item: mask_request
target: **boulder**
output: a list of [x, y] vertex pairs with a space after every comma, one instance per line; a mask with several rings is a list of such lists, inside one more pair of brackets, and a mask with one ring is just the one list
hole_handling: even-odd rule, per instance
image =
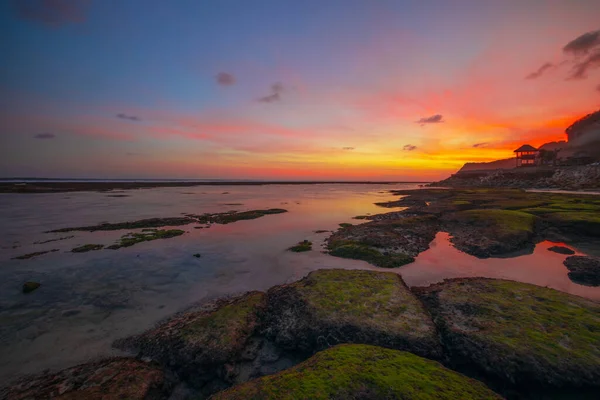
[[420, 301], [412, 294], [399, 275], [393, 273], [357, 270], [343, 270], [331, 269], [312, 272], [306, 278], [291, 284], [274, 287], [267, 292], [267, 311], [265, 315], [265, 335], [271, 339], [279, 346], [288, 350], [297, 350], [312, 354], [317, 350], [326, 348], [340, 343], [355, 343], [370, 344], [410, 351], [423, 356], [435, 358], [440, 357], [441, 349], [434, 325]]
[[229, 299], [224, 299], [204, 305], [200, 310], [182, 313], [140, 335], [115, 341], [114, 346], [121, 349], [137, 351], [139, 356], [150, 358], [177, 372], [179, 376], [197, 388], [203, 389], [209, 394], [216, 389], [211, 386], [226, 387], [235, 381], [232, 366], [242, 358], [242, 354], [259, 324], [259, 315], [265, 307], [265, 295], [261, 292], [250, 292], [241, 296]]
[[574, 282], [584, 285], [591, 286], [600, 286], [600, 259], [586, 256], [572, 256], [565, 259], [564, 264], [570, 272], [568, 274], [569, 278]]
[[13, 400], [46, 399], [75, 400], [81, 399], [92, 400], [109, 400], [126, 399], [135, 400], [167, 398], [169, 386], [166, 381], [163, 371], [155, 365], [131, 358], [112, 358], [106, 360], [80, 365], [55, 373], [48, 373], [31, 377], [27, 377], [15, 382], [4, 389], [0, 390], [0, 398]]
[[600, 391], [600, 303], [550, 289], [511, 281], [479, 278], [450, 280], [425, 288], [414, 289], [430, 310], [441, 335], [445, 351], [453, 368], [480, 376], [507, 390], [511, 388], [521, 393], [533, 393], [538, 396], [545, 391], [565, 390], [574, 398], [581, 395]]
[[461, 399], [502, 399], [482, 383], [445, 368], [439, 363], [405, 352], [366, 345], [341, 345], [318, 353], [303, 363], [282, 372], [245, 383], [215, 395], [214, 400], [293, 399], [359, 399], [363, 400], [390, 399], [448, 400]]

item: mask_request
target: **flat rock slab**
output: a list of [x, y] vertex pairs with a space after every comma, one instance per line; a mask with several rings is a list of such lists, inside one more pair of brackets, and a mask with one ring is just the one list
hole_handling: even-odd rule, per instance
[[570, 255], [576, 254], [575, 253], [575, 251], [567, 247], [563, 246], [551, 246], [553, 247], [549, 247], [548, 250], [559, 254]]
[[251, 337], [259, 323], [259, 314], [264, 307], [265, 294], [261, 292], [250, 292], [242, 296], [230, 299], [225, 299], [204, 305], [202, 310], [180, 314], [141, 335], [116, 341], [113, 346], [123, 349], [137, 351], [140, 356], [151, 358], [173, 369], [187, 379], [191, 379], [197, 386], [203, 386], [206, 382], [217, 379], [225, 379], [225, 364], [235, 362]]
[[452, 365], [459, 370], [474, 371], [505, 388], [510, 387], [531, 391], [556, 388], [573, 388], [573, 395], [586, 390], [598, 390], [600, 383], [600, 303], [550, 289], [512, 281], [475, 278], [448, 280], [443, 283], [415, 290], [429, 309], [442, 336], [442, 340]]
[[156, 366], [132, 358], [115, 358], [81, 365], [55, 373], [49, 373], [37, 376], [24, 378], [8, 387], [0, 391], [0, 398], [13, 400], [46, 399], [75, 400], [80, 399], [92, 400], [143, 399], [167, 398], [167, 394], [165, 390], [165, 376], [161, 369]]
[[398, 275], [393, 273], [358, 270], [342, 270], [332, 269], [314, 271], [305, 278], [295, 283], [275, 287], [267, 292], [267, 309], [265, 325], [265, 334], [281, 347], [313, 353], [317, 350], [341, 343], [359, 343], [379, 345], [397, 349], [410, 351], [420, 355], [436, 358], [440, 356], [441, 349], [433, 322], [421, 303], [411, 292]]
[[303, 363], [282, 372], [245, 383], [215, 395], [213, 399], [217, 400], [284, 399], [366, 399], [418, 399], [422, 400], [433, 399], [441, 400], [446, 399], [502, 399], [482, 383], [445, 368], [439, 363], [405, 352], [365, 345], [341, 345], [318, 353]]
[[600, 259], [586, 256], [572, 256], [565, 259], [564, 264], [570, 272], [568, 274], [569, 278], [574, 282], [584, 285], [591, 286], [600, 286]]
[[478, 257], [485, 258], [507, 254], [529, 248], [533, 251], [533, 242], [535, 221], [536, 217], [530, 214], [518, 211], [493, 209], [481, 209], [479, 210], [467, 210], [449, 214], [443, 217], [443, 224], [445, 228], [452, 236], [451, 241], [456, 248], [464, 252]]

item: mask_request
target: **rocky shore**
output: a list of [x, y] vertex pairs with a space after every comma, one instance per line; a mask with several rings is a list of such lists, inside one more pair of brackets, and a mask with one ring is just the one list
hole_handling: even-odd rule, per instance
[[563, 394], [569, 398], [584, 398], [600, 390], [600, 319], [600, 304], [554, 290], [516, 282], [490, 279], [458, 279], [411, 291], [397, 274], [360, 270], [318, 270], [298, 282], [274, 287], [267, 292], [251, 292], [237, 297], [215, 301], [177, 315], [140, 335], [116, 341], [115, 347], [132, 351], [136, 358], [115, 358], [78, 366], [59, 372], [21, 379], [0, 391], [0, 399], [78, 398], [95, 399], [157, 399], [180, 398], [250, 399], [277, 398], [446, 399], [545, 398], [550, 394]]
[[459, 172], [444, 180], [427, 185], [437, 187], [470, 188], [485, 187], [508, 188], [578, 190], [600, 190], [600, 165], [597, 163], [590, 165], [550, 168], [552, 167], [538, 168], [504, 169], [485, 171], [471, 171]]
[[[113, 347], [129, 352], [132, 357], [102, 360], [57, 372], [21, 379], [0, 390], [0, 399], [209, 399], [351, 398], [370, 399], [497, 399], [594, 398], [600, 390], [600, 303], [547, 288], [511, 281], [480, 278], [448, 280], [428, 287], [410, 289], [397, 273], [331, 269], [314, 271], [300, 281], [202, 304], [174, 316], [142, 334], [117, 340]], [[379, 267], [399, 268], [427, 249], [438, 231], [450, 232], [455, 248], [479, 257], [503, 257], [529, 250], [540, 240], [553, 239], [572, 244], [596, 240], [600, 235], [600, 198], [594, 196], [540, 193], [501, 189], [427, 189], [394, 192], [400, 199], [378, 205], [395, 211], [359, 218], [367, 222], [355, 225], [344, 224], [326, 240], [330, 255], [365, 260]], [[596, 258], [572, 256], [565, 261], [572, 280], [594, 284], [599, 269]], [[232, 215], [213, 216], [215, 223], [228, 223]], [[255, 218], [271, 212], [240, 215]], [[97, 227], [68, 228], [88, 230]], [[185, 216], [197, 220], [202, 216]]]
[[364, 260], [381, 267], [397, 267], [412, 261], [413, 257], [427, 249], [438, 231], [449, 232], [454, 246], [463, 252], [482, 258], [504, 256], [533, 250], [535, 243], [545, 240], [554, 240], [574, 244], [597, 240], [600, 236], [600, 197], [592, 195], [572, 194], [530, 193], [516, 189], [424, 189], [409, 191], [397, 191], [393, 193], [403, 197], [396, 201], [377, 204], [384, 208], [399, 207], [403, 210], [367, 217], [371, 222], [346, 227], [335, 232], [327, 241], [330, 255]]

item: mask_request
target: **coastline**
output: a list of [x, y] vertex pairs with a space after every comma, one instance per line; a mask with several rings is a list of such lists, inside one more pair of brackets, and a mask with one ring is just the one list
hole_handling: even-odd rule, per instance
[[21, 180], [17, 179], [11, 180], [0, 180], [0, 193], [19, 193], [23, 194], [32, 193], [53, 193], [76, 192], [90, 191], [97, 192], [107, 192], [115, 190], [123, 190], [146, 189], [166, 187], [185, 187], [208, 186], [256, 186], [279, 185], [318, 185], [322, 184], [357, 185], [368, 185], [379, 184], [383, 185], [404, 184], [427, 184], [427, 182], [377, 181], [186, 181], [171, 181], [167, 180], [161, 181], [130, 180], [122, 181], [117, 180], [113, 181], [106, 180], [96, 181], [92, 180], [88, 181], [74, 180]]
[[[580, 395], [597, 390], [597, 382], [582, 376], [600, 376], [596, 364], [587, 364], [587, 354], [566, 367], [551, 360], [564, 358], [562, 352], [575, 350], [600, 358], [591, 349], [585, 328], [575, 332], [569, 324], [563, 333], [564, 316], [585, 311], [578, 326], [589, 326], [596, 332], [594, 316], [600, 306], [598, 301], [509, 278], [474, 277], [449, 279], [429, 286], [409, 286], [403, 276], [379, 269], [367, 271], [365, 266], [354, 271], [331, 268], [316, 270], [301, 279], [267, 287], [236, 296], [218, 296], [208, 307], [204, 302], [200, 309], [177, 312], [143, 333], [123, 336], [114, 343], [114, 348], [127, 352], [130, 357], [97, 361], [39, 377], [7, 388], [17, 394], [22, 388], [37, 391], [70, 384], [70, 371], [80, 371], [92, 388], [94, 374], [99, 370], [122, 375], [124, 380], [140, 380], [161, 391], [160, 398], [169, 398], [173, 390], [198, 394], [205, 398], [219, 392], [218, 398], [244, 398], [245, 390], [257, 391], [255, 396], [264, 396], [260, 389], [269, 376], [285, 376], [306, 363], [315, 364], [325, 355], [336, 363], [349, 346], [364, 345], [374, 346], [375, 359], [380, 360], [382, 348], [392, 349], [386, 358], [412, 353], [414, 363], [438, 361], [434, 371], [419, 379], [434, 379], [435, 374], [452, 372], [478, 381], [463, 381], [468, 388], [481, 382], [508, 399], [553, 392], [559, 386]], [[342, 223], [326, 241], [326, 249], [332, 259], [348, 258], [399, 271], [432, 246], [432, 239], [440, 232], [449, 232], [453, 248], [480, 259], [514, 257], [515, 252], [531, 253], [533, 245], [549, 238], [575, 246], [597, 236], [600, 223], [587, 218], [600, 208], [600, 201], [583, 193], [553, 195], [506, 189], [449, 189], [445, 190], [429, 189], [392, 190], [394, 200], [375, 203], [385, 212], [354, 216], [363, 223]], [[57, 233], [146, 227], [149, 219], [60, 229]], [[527, 336], [516, 342], [514, 338], [522, 336], [521, 331], [533, 317], [549, 337]], [[569, 348], [545, 349], [545, 344], [562, 338], [551, 336], [558, 330], [569, 337]], [[171, 226], [174, 221], [152, 219], [154, 229]], [[501, 330], [480, 333], [480, 319], [486, 317], [485, 328], [499, 326]], [[502, 354], [506, 340], [519, 347], [510, 354]], [[293, 262], [303, 256], [287, 252], [286, 261]], [[109, 383], [102, 390], [111, 393], [119, 388]], [[179, 217], [187, 223], [189, 218], [208, 217], [204, 214]], [[378, 361], [373, 366], [375, 371], [388, 369]], [[343, 374], [342, 367], [333, 365], [335, 375]], [[152, 364], [139, 364], [140, 358], [153, 360]], [[301, 374], [296, 382], [311, 384]], [[87, 395], [85, 384], [79, 389], [81, 396]], [[355, 351], [361, 353], [370, 349], [362, 346]], [[543, 316], [531, 311], [545, 309]], [[451, 325], [460, 327], [459, 331], [448, 329]], [[204, 263], [207, 254], [203, 253], [199, 261]], [[178, 377], [175, 381], [165, 378], [173, 375]]]

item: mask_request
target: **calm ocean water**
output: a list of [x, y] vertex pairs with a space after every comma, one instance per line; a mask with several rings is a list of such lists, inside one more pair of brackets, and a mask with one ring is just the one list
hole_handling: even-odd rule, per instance
[[[0, 300], [0, 383], [21, 374], [66, 367], [100, 356], [119, 354], [110, 347], [114, 339], [142, 332], [160, 320], [197, 302], [251, 290], [266, 290], [271, 286], [299, 279], [311, 271], [322, 268], [379, 269], [360, 261], [339, 259], [322, 253], [322, 244], [328, 233], [315, 234], [315, 229], [335, 230], [341, 222], [359, 223], [352, 216], [392, 211], [377, 207], [372, 203], [396, 199], [388, 192], [392, 189], [417, 188], [415, 184], [374, 185], [319, 184], [315, 185], [205, 186], [185, 188], [159, 188], [108, 193], [86, 192], [46, 194], [0, 194]], [[430, 250], [421, 254], [414, 263], [395, 270], [411, 286], [427, 285], [447, 278], [477, 276], [511, 279], [546, 286], [600, 301], [600, 288], [585, 287], [571, 282], [562, 263], [565, 256], [548, 251], [549, 242], [540, 243], [533, 253], [506, 259], [481, 260], [458, 251], [449, 245], [447, 233], [439, 233]], [[194, 229], [193, 225], [184, 226], [185, 235], [171, 239], [152, 241], [117, 250], [103, 250], [77, 254], [69, 252], [72, 248], [89, 243], [109, 245], [127, 231], [103, 232], [43, 233], [56, 228], [135, 220], [154, 217], [174, 217], [186, 213], [198, 213], [285, 207], [288, 213], [225, 225], [214, 225], [208, 229]], [[297, 254], [285, 250], [304, 238], [313, 241], [313, 251]], [[21, 293], [21, 285], [30, 280], [42, 283], [42, 287], [27, 296]], [[11, 260], [14, 256], [51, 249], [58, 251], [27, 260]], [[33, 244], [70, 235], [75, 238], [39, 244]], [[109, 197], [116, 194], [129, 197]]]

